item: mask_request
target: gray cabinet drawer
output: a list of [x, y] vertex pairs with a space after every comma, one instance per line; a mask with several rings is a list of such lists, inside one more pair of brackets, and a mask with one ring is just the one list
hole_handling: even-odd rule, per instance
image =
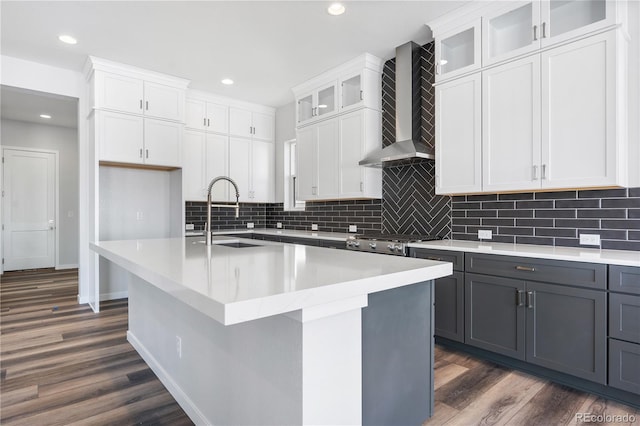
[[624, 294], [610, 293], [609, 298], [609, 336], [615, 338], [640, 344], [640, 296], [636, 296]]
[[441, 250], [428, 249], [418, 248], [412, 248], [413, 253], [412, 256], [418, 258], [449, 262], [453, 263], [453, 271], [464, 271], [464, 252]]
[[611, 265], [609, 269], [609, 289], [613, 291], [617, 291], [638, 294], [640, 294], [640, 268], [636, 267], [626, 266]]
[[339, 249], [346, 249], [346, 241], [328, 240], [318, 240], [318, 245], [321, 247]]
[[602, 289], [606, 289], [607, 265], [586, 263], [506, 256], [471, 253], [467, 253], [465, 257], [466, 266], [465, 271], [474, 273], [501, 276], [526, 280]]
[[624, 390], [633, 393], [640, 394], [640, 345], [621, 341], [614, 339], [609, 339], [609, 386]]
[[304, 245], [317, 246], [317, 240], [308, 238], [295, 237], [287, 236], [280, 236], [278, 241], [285, 243], [297, 244]]

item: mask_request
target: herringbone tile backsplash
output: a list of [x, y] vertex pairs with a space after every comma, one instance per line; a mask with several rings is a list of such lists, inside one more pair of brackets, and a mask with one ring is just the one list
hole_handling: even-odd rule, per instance
[[[449, 238], [451, 234], [451, 197], [435, 195], [435, 163], [431, 160], [413, 160], [399, 165], [383, 168], [383, 179], [382, 224], [383, 232], [424, 235], [432, 235]], [[420, 67], [413, 70], [420, 73], [421, 82], [420, 86], [421, 108], [419, 114], [422, 141], [433, 148], [435, 141], [435, 96], [432, 84], [434, 80], [434, 43], [429, 43], [421, 48]], [[395, 141], [395, 59], [391, 59], [384, 65], [382, 85], [383, 121], [383, 146], [387, 146]]]

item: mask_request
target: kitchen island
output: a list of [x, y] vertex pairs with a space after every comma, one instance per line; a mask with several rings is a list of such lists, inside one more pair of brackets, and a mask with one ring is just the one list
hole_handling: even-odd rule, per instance
[[431, 415], [433, 407], [433, 367], [432, 280], [452, 273], [451, 263], [252, 240], [217, 237], [216, 245], [208, 246], [190, 238], [93, 242], [92, 250], [129, 272], [129, 324], [128, 339], [196, 424], [379, 424], [420, 423]]

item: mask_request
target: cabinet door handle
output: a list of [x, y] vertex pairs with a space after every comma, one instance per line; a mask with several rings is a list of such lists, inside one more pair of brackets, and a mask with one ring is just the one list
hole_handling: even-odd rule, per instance
[[363, 192], [364, 191], [364, 187], [363, 182], [360, 182], [360, 192]]
[[435, 71], [436, 75], [440, 75], [441, 70], [440, 69], [440, 64], [438, 60], [436, 63]]
[[526, 307], [530, 309], [533, 308], [534, 308], [534, 292], [530, 291], [527, 292], [526, 303]]
[[541, 169], [541, 179], [546, 179], [546, 164], [542, 164]]
[[537, 270], [533, 267], [531, 267], [518, 265], [518, 266], [515, 267], [515, 269], [521, 271], [534, 272]]
[[542, 38], [546, 38], [547, 37], [546, 34], [546, 22], [543, 22], [542, 25]]
[[147, 100], [145, 103], [146, 110], [148, 111], [149, 109], [149, 103]]
[[143, 150], [141, 147], [139, 150], [139, 157], [142, 158], [143, 158]]
[[538, 179], [537, 174], [537, 170], [538, 166], [537, 165], [533, 165], [532, 179], [535, 180], [537, 180]]
[[522, 290], [517, 290], [516, 293], [516, 305], [519, 307], [524, 306], [524, 291]]
[[145, 151], [146, 158], [148, 159], [149, 157], [149, 151], [147, 148]]
[[362, 102], [363, 98], [363, 90], [360, 90], [360, 99]]
[[142, 110], [143, 108], [143, 101], [144, 100], [140, 99], [139, 104], [139, 109]]
[[207, 119], [205, 118], [203, 118], [203, 126], [205, 126], [206, 128], [207, 124]]
[[533, 28], [533, 41], [537, 41], [538, 40], [537, 33], [537, 25], [534, 25]]
[[210, 119], [207, 119], [207, 127], [210, 127]]

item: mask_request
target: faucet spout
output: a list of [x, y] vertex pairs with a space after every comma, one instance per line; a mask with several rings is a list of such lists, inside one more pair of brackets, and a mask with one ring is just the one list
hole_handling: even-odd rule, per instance
[[221, 204], [215, 205], [215, 207], [228, 208], [235, 208], [235, 217], [238, 218], [239, 216], [239, 192], [238, 187], [234, 180], [228, 177], [224, 176], [219, 176], [212, 179], [208, 186], [207, 197], [207, 214], [206, 233], [205, 231], [206, 239], [206, 243], [209, 247], [212, 243], [211, 216], [211, 210], [212, 206], [211, 193], [213, 185], [217, 182], [223, 180], [230, 182], [233, 186], [235, 190], [236, 200], [235, 206], [231, 205]]

